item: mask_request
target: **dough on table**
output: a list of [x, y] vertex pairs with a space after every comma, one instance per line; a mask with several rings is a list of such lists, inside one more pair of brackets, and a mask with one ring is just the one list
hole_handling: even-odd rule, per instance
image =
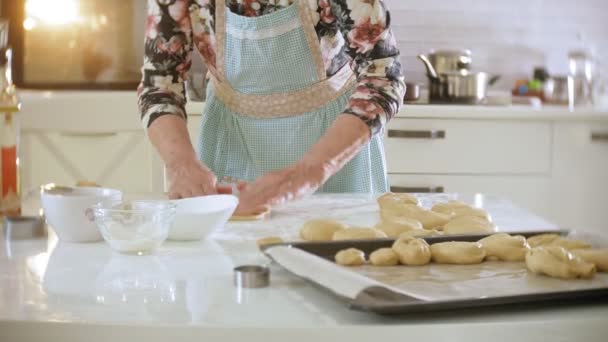
[[557, 234], [541, 234], [528, 238], [528, 243], [532, 248], [542, 246], [555, 246], [562, 247], [568, 250], [581, 249], [587, 249], [593, 247], [589, 243], [582, 241], [573, 239], [565, 238]]
[[404, 193], [393, 193], [389, 192], [382, 195], [382, 196], [378, 197], [377, 202], [380, 208], [385, 208], [389, 209], [398, 208], [403, 205], [410, 204], [418, 205], [419, 201], [416, 197], [410, 194]]
[[353, 248], [343, 250], [339, 251], [335, 256], [335, 260], [337, 264], [345, 266], [359, 266], [365, 264], [366, 260], [365, 259], [365, 255], [363, 251]]
[[402, 233], [399, 237], [418, 237], [435, 236], [442, 235], [442, 232], [434, 229], [430, 230], [424, 229], [416, 229], [418, 230], [413, 230]]
[[380, 248], [370, 254], [369, 259], [370, 263], [376, 266], [393, 266], [399, 264], [399, 257], [392, 248]]
[[576, 249], [571, 251], [572, 254], [578, 257], [587, 262], [595, 265], [597, 270], [601, 272], [608, 272], [608, 249]]
[[270, 236], [272, 237], [268, 237], [262, 238], [257, 240], [256, 243], [259, 246], [257, 247], [262, 247], [268, 245], [275, 244], [279, 244], [285, 242], [280, 237], [274, 236]]
[[384, 232], [389, 238], [397, 238], [401, 233], [413, 230], [422, 230], [423, 228], [422, 224], [418, 221], [414, 219], [403, 217], [396, 217], [392, 220], [385, 220], [377, 224], [375, 227], [377, 229]]
[[357, 240], [370, 239], [387, 238], [385, 233], [376, 229], [370, 228], [362, 228], [352, 227], [345, 229], [336, 231], [332, 236], [332, 240]]
[[539, 234], [541, 235], [536, 235], [528, 238], [527, 241], [530, 247], [533, 248], [544, 245], [546, 245], [555, 240], [560, 238], [560, 235], [556, 234]]
[[485, 251], [480, 243], [476, 242], [468, 242], [453, 241], [449, 242], [445, 242], [432, 244], [430, 248], [432, 256], [432, 260], [437, 263], [444, 264], [459, 264], [463, 265], [468, 264], [478, 264], [482, 262], [486, 255]]
[[570, 251], [570, 250], [583, 249], [588, 249], [592, 247], [589, 243], [583, 241], [572, 239], [564, 238], [560, 237], [560, 238], [554, 240], [547, 245], [550, 246], [557, 246], [562, 247]]
[[532, 249], [527, 253], [525, 259], [528, 270], [534, 273], [547, 275], [551, 277], [567, 279], [582, 278], [592, 278], [596, 271], [596, 266], [592, 263], [587, 262], [567, 251], [565, 248], [557, 246], [541, 246]]
[[444, 234], [460, 234], [483, 233], [492, 233], [496, 231], [495, 225], [483, 218], [475, 216], [461, 216], [452, 219], [445, 225], [443, 230]]
[[316, 220], [311, 220], [304, 223], [300, 230], [300, 236], [303, 240], [310, 241], [331, 241], [334, 234], [336, 232], [347, 228], [347, 226], [339, 222], [333, 220], [325, 219], [314, 219]]
[[530, 248], [526, 241], [525, 237], [521, 236], [514, 236], [504, 233], [498, 233], [479, 240], [478, 242], [481, 244], [485, 251], [487, 260], [497, 260], [504, 261], [521, 262], [525, 261], [526, 254]]
[[407, 204], [394, 209], [385, 209], [381, 208], [380, 214], [383, 221], [394, 221], [398, 217], [404, 217], [414, 219], [422, 223], [424, 229], [436, 229], [440, 230], [450, 220], [450, 216], [425, 209], [413, 204]]
[[428, 243], [424, 240], [411, 237], [401, 237], [395, 241], [392, 246], [393, 251], [397, 254], [400, 262], [405, 265], [425, 265], [429, 263], [431, 259], [431, 252]]
[[491, 221], [490, 215], [484, 210], [479, 208], [475, 208], [463, 202], [459, 201], [450, 201], [446, 203], [439, 203], [434, 205], [431, 210], [440, 213], [451, 216], [453, 218], [463, 216], [475, 216], [483, 218]]
[[438, 203], [433, 206], [431, 210], [440, 213], [448, 215], [453, 215], [454, 213], [454, 209], [457, 208], [467, 208], [471, 207], [466, 203], [461, 201], [454, 200], [453, 200], [443, 203]]
[[230, 217], [229, 221], [255, 221], [264, 219], [268, 216], [270, 215], [270, 210], [268, 210], [261, 213], [249, 215], [234, 215]]

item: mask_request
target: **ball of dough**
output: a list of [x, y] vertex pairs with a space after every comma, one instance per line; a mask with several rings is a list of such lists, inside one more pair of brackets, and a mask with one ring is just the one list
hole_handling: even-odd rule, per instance
[[424, 240], [411, 237], [401, 237], [396, 240], [392, 246], [393, 251], [397, 254], [400, 262], [405, 265], [425, 265], [429, 263], [431, 259], [431, 252], [428, 243]]
[[422, 223], [424, 229], [442, 229], [445, 224], [450, 220], [450, 216], [428, 210], [412, 204], [406, 204], [394, 210], [390, 209], [381, 209], [380, 215], [383, 221], [392, 221], [396, 219], [396, 217], [404, 217], [414, 219]]
[[353, 248], [343, 250], [339, 251], [335, 256], [335, 260], [337, 264], [345, 266], [359, 266], [365, 264], [366, 260], [365, 259], [365, 255], [363, 251]]
[[418, 230], [413, 230], [402, 233], [399, 237], [420, 237], [433, 236], [442, 235], [442, 232], [437, 230], [417, 229]]
[[601, 272], [608, 272], [608, 249], [577, 249], [570, 252], [578, 257], [587, 262], [595, 265], [597, 270]]
[[346, 225], [339, 222], [333, 220], [323, 219], [318, 219], [305, 222], [300, 231], [300, 235], [303, 240], [310, 241], [328, 241], [332, 240], [334, 233], [340, 230], [347, 229]]
[[560, 238], [561, 237], [557, 234], [539, 234], [541, 235], [536, 235], [528, 238], [527, 241], [530, 247], [533, 248], [544, 245], [546, 245], [555, 240]]
[[370, 239], [387, 238], [385, 233], [376, 229], [370, 228], [357, 228], [354, 227], [350, 228], [336, 231], [333, 235], [332, 240], [357, 240]]
[[399, 258], [393, 249], [389, 248], [382, 248], [375, 251], [370, 254], [369, 259], [372, 264], [376, 266], [393, 266], [399, 264]]
[[416, 205], [419, 203], [417, 198], [411, 194], [403, 193], [392, 193], [390, 192], [378, 197], [377, 201], [380, 208], [397, 208], [403, 205], [408, 204], [412, 204]]
[[596, 268], [594, 264], [586, 262], [580, 258], [572, 254], [562, 247], [556, 246], [542, 246], [531, 249], [527, 254], [525, 259], [528, 270], [537, 274], [544, 274], [553, 277], [566, 279], [581, 278], [590, 278], [595, 274]]
[[545, 246], [555, 246], [562, 247], [568, 250], [580, 249], [584, 249], [591, 248], [590, 244], [583, 241], [576, 240], [572, 239], [564, 238], [557, 234], [541, 234], [528, 238], [528, 243], [532, 248], [536, 247]]
[[267, 245], [275, 244], [279, 244], [284, 242], [280, 237], [272, 236], [273, 237], [268, 237], [257, 240], [256, 242], [259, 248]]
[[444, 234], [466, 234], [479, 233], [483, 234], [492, 233], [496, 231], [496, 227], [492, 223], [485, 219], [475, 216], [461, 216], [452, 219], [445, 225], [443, 230]]
[[436, 243], [430, 246], [433, 261], [442, 264], [477, 264], [482, 262], [486, 255], [485, 251], [479, 242], [463, 242], [453, 241], [451, 242]]
[[526, 241], [525, 237], [521, 236], [511, 236], [505, 233], [500, 233], [489, 236], [478, 241], [481, 244], [485, 251], [487, 260], [495, 260], [519, 262], [525, 261], [526, 254], [530, 248]]
[[410, 218], [401, 217], [397, 217], [392, 220], [388, 221], [382, 221], [374, 227], [379, 230], [384, 232], [389, 238], [397, 238], [401, 234], [408, 231], [413, 230], [422, 230], [423, 228], [422, 224], [418, 221]]

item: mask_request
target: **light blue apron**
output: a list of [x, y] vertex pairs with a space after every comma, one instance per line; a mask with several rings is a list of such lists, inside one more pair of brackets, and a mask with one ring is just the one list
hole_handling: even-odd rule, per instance
[[[267, 172], [284, 168], [298, 161], [317, 142], [347, 105], [355, 83], [354, 76], [348, 65], [335, 75], [327, 79], [310, 10], [305, 1], [297, 0], [290, 7], [259, 17], [246, 17], [234, 14], [225, 5], [224, 0], [217, 0], [216, 7], [217, 64], [207, 91], [207, 102], [203, 115], [200, 142], [200, 159], [213, 170], [219, 180], [226, 178], [253, 181]], [[376, 134], [346, 166], [327, 181], [319, 191], [337, 193], [379, 193], [388, 191], [384, 153], [381, 136]]]

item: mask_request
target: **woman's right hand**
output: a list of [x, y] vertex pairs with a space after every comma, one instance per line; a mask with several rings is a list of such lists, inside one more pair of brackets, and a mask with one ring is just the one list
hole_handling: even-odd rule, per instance
[[177, 160], [166, 166], [166, 171], [169, 188], [169, 199], [179, 199], [220, 193], [231, 193], [230, 187], [218, 186], [216, 177], [210, 169], [197, 159], [185, 159], [181, 160]]

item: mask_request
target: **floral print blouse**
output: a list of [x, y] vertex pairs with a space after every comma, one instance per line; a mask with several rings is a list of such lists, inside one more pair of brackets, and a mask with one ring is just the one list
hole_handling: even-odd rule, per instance
[[142, 70], [143, 77], [138, 89], [141, 118], [146, 128], [161, 115], [177, 115], [186, 118], [185, 105], [186, 101], [184, 85], [185, 75], [191, 66], [191, 52], [195, 46], [203, 58], [206, 65], [211, 73], [215, 72], [216, 59], [215, 14], [215, 1], [224, 1], [233, 13], [250, 17], [259, 16], [280, 10], [290, 5], [295, 1], [306, 1], [311, 8], [327, 75], [332, 76], [349, 62], [357, 77], [357, 85], [344, 112], [361, 118], [370, 128], [372, 135], [380, 132], [384, 126], [398, 111], [402, 103], [405, 87], [396, 41], [390, 29], [390, 16], [383, 0], [148, 0], [148, 13], [146, 27], [144, 64]]

